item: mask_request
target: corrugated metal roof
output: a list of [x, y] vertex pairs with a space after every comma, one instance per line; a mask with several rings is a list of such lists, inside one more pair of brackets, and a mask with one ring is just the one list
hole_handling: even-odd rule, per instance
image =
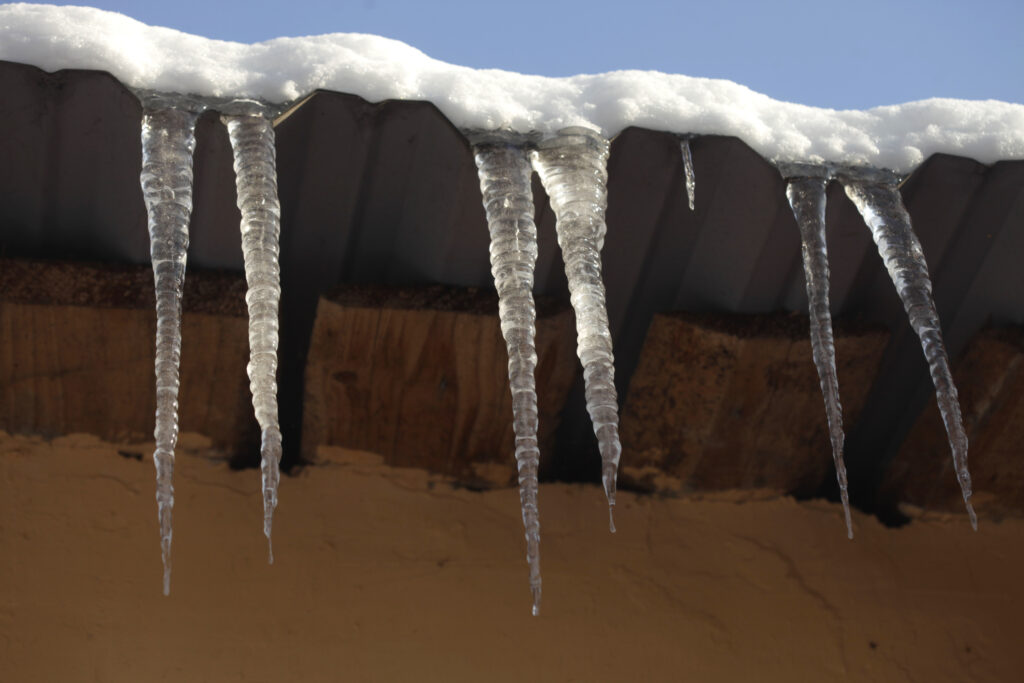
[[[282, 210], [282, 336], [280, 382], [283, 427], [294, 460], [301, 421], [302, 371], [318, 295], [342, 283], [405, 284], [439, 283], [490, 288], [487, 230], [472, 153], [464, 137], [429, 103], [392, 101], [374, 104], [349, 95], [320, 91], [277, 127], [279, 187]], [[738, 139], [705, 135], [691, 140], [697, 182], [695, 211], [688, 210], [677, 136], [631, 127], [613, 140], [609, 165], [608, 233], [603, 258], [620, 393], [624, 396], [653, 313], [672, 310], [754, 312], [802, 311], [806, 304], [797, 230], [777, 170]], [[147, 222], [138, 183], [140, 106], [133, 95], [106, 73], [73, 71], [46, 74], [31, 66], [0, 62], [0, 123], [0, 243], [5, 256], [68, 257], [141, 264], [148, 260]], [[949, 350], [954, 357], [984, 323], [1024, 323], [1024, 296], [1017, 259], [1024, 253], [1024, 161], [1000, 162], [989, 168], [964, 157], [936, 156], [927, 160], [903, 185], [903, 194], [930, 265]], [[829, 187], [828, 227], [834, 313], [884, 324], [894, 333], [867, 405], [856, 426], [848, 426], [847, 463], [854, 495], [868, 507], [882, 472], [932, 390], [920, 349], [864, 224], [836, 182]], [[213, 112], [200, 117], [195, 160], [195, 208], [191, 228], [190, 267], [242, 270], [231, 156], [227, 135]], [[553, 476], [597, 479], [596, 447], [584, 412], [581, 380], [567, 404]], [[537, 179], [533, 182], [541, 244], [536, 289], [541, 294], [567, 299], [551, 209]]]

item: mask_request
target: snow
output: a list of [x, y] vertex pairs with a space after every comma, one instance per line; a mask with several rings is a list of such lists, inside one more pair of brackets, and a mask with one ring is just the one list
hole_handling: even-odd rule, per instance
[[127, 86], [216, 97], [251, 97], [278, 103], [293, 102], [320, 88], [349, 93], [374, 101], [393, 99], [432, 101], [458, 128], [553, 132], [574, 124], [594, 128], [611, 138], [629, 125], [683, 133], [736, 135], [769, 160], [870, 165], [906, 173], [933, 153], [969, 156], [983, 163], [1024, 158], [1024, 105], [1001, 102], [932, 99], [859, 111], [836, 111], [777, 101], [734, 82], [653, 72], [627, 71], [553, 78], [494, 70], [477, 70], [440, 62], [401, 42], [371, 35], [341, 33], [301, 38], [280, 38], [251, 45], [212, 40], [165, 28], [148, 26], [123, 15], [91, 8], [14, 4], [0, 6], [0, 59], [31, 64], [48, 71], [70, 68], [107, 70]]

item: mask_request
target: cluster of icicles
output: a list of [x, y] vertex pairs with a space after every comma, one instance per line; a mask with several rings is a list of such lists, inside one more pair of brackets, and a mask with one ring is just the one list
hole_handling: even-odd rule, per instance
[[[154, 460], [157, 472], [157, 497], [163, 567], [163, 592], [170, 593], [174, 451], [178, 436], [178, 402], [181, 337], [181, 302], [186, 266], [192, 198], [194, 135], [196, 122], [205, 105], [201, 101], [143, 95], [141, 184], [148, 216], [151, 255], [155, 284], [157, 322], [155, 364], [156, 376], [156, 412]], [[279, 251], [280, 211], [277, 193], [275, 138], [272, 121], [275, 110], [253, 101], [235, 101], [221, 108], [233, 151], [243, 255], [247, 287], [250, 358], [247, 368], [255, 415], [262, 432], [261, 461], [264, 508], [264, 532], [268, 540], [269, 562], [273, 562], [271, 535], [272, 516], [277, 503], [282, 437], [278, 420], [276, 380], [280, 289]]]
[[[578, 356], [583, 368], [586, 402], [598, 443], [612, 532], [617, 470], [621, 451], [613, 360], [600, 257], [606, 230], [608, 140], [593, 130], [576, 127], [545, 136], [497, 132], [466, 132], [474, 151], [489, 231], [491, 268], [499, 300], [500, 327], [507, 346], [517, 467], [534, 614], [538, 614], [541, 598], [539, 552], [538, 463], [534, 275], [538, 246], [531, 181], [535, 170], [550, 198], [576, 320]], [[923, 254], [898, 190], [898, 177], [885, 171], [780, 163], [778, 168], [787, 181], [787, 195], [800, 230], [808, 296], [813, 359], [818, 370], [848, 535], [853, 536], [843, 452], [844, 439], [829, 301], [829, 271], [825, 233], [826, 187], [831, 178], [839, 181], [864, 218], [924, 349], [952, 450], [954, 464], [972, 525], [976, 528], [967, 463], [967, 443]], [[157, 308], [155, 465], [165, 593], [169, 592], [173, 494], [172, 473], [178, 430], [177, 406], [182, 294], [192, 199], [192, 158], [196, 119], [207, 105], [199, 100], [144, 95], [142, 184], [148, 214]], [[277, 414], [276, 381], [278, 330], [280, 212], [277, 191], [272, 107], [241, 99], [218, 105], [233, 148], [247, 289], [250, 354], [248, 372], [256, 417], [262, 430], [264, 532], [270, 545], [272, 517], [277, 501], [281, 437]], [[688, 136], [681, 136], [680, 147], [690, 208], [694, 207], [695, 178]]]

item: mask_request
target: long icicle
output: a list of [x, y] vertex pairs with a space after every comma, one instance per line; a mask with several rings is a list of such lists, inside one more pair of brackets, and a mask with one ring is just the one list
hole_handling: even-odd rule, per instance
[[614, 378], [613, 354], [601, 268], [600, 252], [603, 246], [606, 230], [608, 141], [595, 131], [585, 128], [574, 127], [561, 130], [555, 137], [540, 142], [533, 156], [534, 165], [549, 196], [556, 219], [556, 227], [576, 319], [578, 355], [583, 366], [587, 406], [598, 441], [602, 460], [602, 479], [609, 506], [610, 530], [615, 531], [613, 516], [617, 471], [621, 450], [618, 429], [618, 406]]
[[530, 587], [533, 599], [532, 614], [538, 616], [541, 602], [541, 582], [539, 548], [540, 536], [538, 501], [538, 404], [535, 381], [537, 358], [535, 343], [536, 310], [533, 296], [534, 270], [537, 257], [537, 231], [533, 216], [534, 208], [531, 185], [532, 170], [528, 154], [523, 148], [507, 143], [481, 143], [474, 148], [490, 235], [490, 258], [492, 272], [499, 299], [499, 318], [509, 357], [508, 370], [510, 387], [513, 399], [513, 417], [521, 508], [526, 540]]
[[178, 436], [178, 401], [181, 336], [181, 301], [185, 273], [189, 223], [192, 207], [194, 132], [198, 113], [172, 107], [145, 108], [141, 127], [142, 149], [142, 168], [140, 179], [147, 211], [155, 286], [157, 323], [156, 332], [156, 412], [154, 461], [157, 479], [157, 497], [163, 567], [163, 594], [168, 595], [170, 590], [174, 451]]
[[852, 540], [853, 530], [849, 500], [847, 476], [843, 455], [844, 437], [829, 295], [829, 267], [825, 229], [826, 189], [828, 181], [827, 171], [821, 177], [796, 177], [788, 179], [787, 196], [800, 230], [810, 324], [810, 331], [813, 360], [818, 372], [826, 413], [836, 472], [848, 535]]
[[919, 336], [936, 391], [938, 405], [950, 442], [955, 469], [972, 527], [977, 530], [977, 518], [971, 502], [972, 491], [967, 459], [968, 441], [963, 425], [957, 393], [950, 370], [948, 357], [943, 341], [937, 311], [932, 296], [932, 285], [920, 243], [912, 228], [911, 221], [894, 179], [863, 178], [840, 175], [846, 194], [855, 204], [869, 228], [891, 278], [902, 301], [912, 327]]
[[277, 191], [275, 139], [272, 123], [264, 114], [224, 116], [234, 155], [238, 205], [242, 217], [240, 226], [247, 287], [246, 300], [248, 306], [250, 359], [247, 368], [255, 415], [262, 431], [261, 455], [262, 489], [264, 508], [264, 533], [268, 542], [268, 561], [273, 564], [272, 521], [278, 498], [282, 436], [279, 426], [276, 377], [279, 334], [280, 267], [279, 260], [280, 208]]

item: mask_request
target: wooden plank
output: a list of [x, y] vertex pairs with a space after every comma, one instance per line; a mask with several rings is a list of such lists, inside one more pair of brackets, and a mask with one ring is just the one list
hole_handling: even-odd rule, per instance
[[[96, 266], [73, 263], [0, 260], [0, 430], [53, 436], [85, 431], [119, 443], [151, 441], [155, 415], [154, 358], [155, 319], [152, 272], [148, 267]], [[258, 429], [253, 417], [245, 368], [249, 356], [244, 301], [245, 281], [239, 276], [190, 272], [185, 283], [179, 426], [183, 432], [198, 432], [210, 437], [214, 446], [233, 454], [258, 447]]]
[[[516, 481], [511, 397], [507, 377], [507, 352], [500, 331], [495, 294], [437, 286], [412, 289], [349, 287], [320, 300], [307, 364], [303, 436], [304, 457], [313, 460], [317, 445], [332, 445], [380, 453], [390, 465], [419, 467], [453, 476], [473, 486], [504, 486]], [[565, 305], [539, 304], [537, 328], [539, 422], [542, 459], [552, 457], [551, 438], [577, 368], [573, 315]]]
[[[1024, 513], [1024, 461], [1020, 451], [1024, 438], [1024, 330], [1017, 328], [983, 330], [970, 342], [964, 356], [954, 364], [954, 380], [957, 386], [970, 447], [969, 463], [978, 514], [993, 516]], [[898, 454], [887, 469], [882, 491], [885, 500], [931, 510], [963, 512], [963, 502], [953, 466], [946, 434], [933, 394], [927, 408], [922, 412]]]
[[[627, 395], [622, 420], [623, 451], [621, 478], [624, 486], [675, 492], [702, 490], [766, 488], [796, 494], [814, 494], [826, 478], [834, 476], [830, 444], [818, 377], [812, 360], [807, 318], [786, 314], [749, 316], [676, 313], [655, 315]], [[836, 328], [837, 365], [846, 425], [855, 423], [889, 336], [881, 329], [838, 324]]]

